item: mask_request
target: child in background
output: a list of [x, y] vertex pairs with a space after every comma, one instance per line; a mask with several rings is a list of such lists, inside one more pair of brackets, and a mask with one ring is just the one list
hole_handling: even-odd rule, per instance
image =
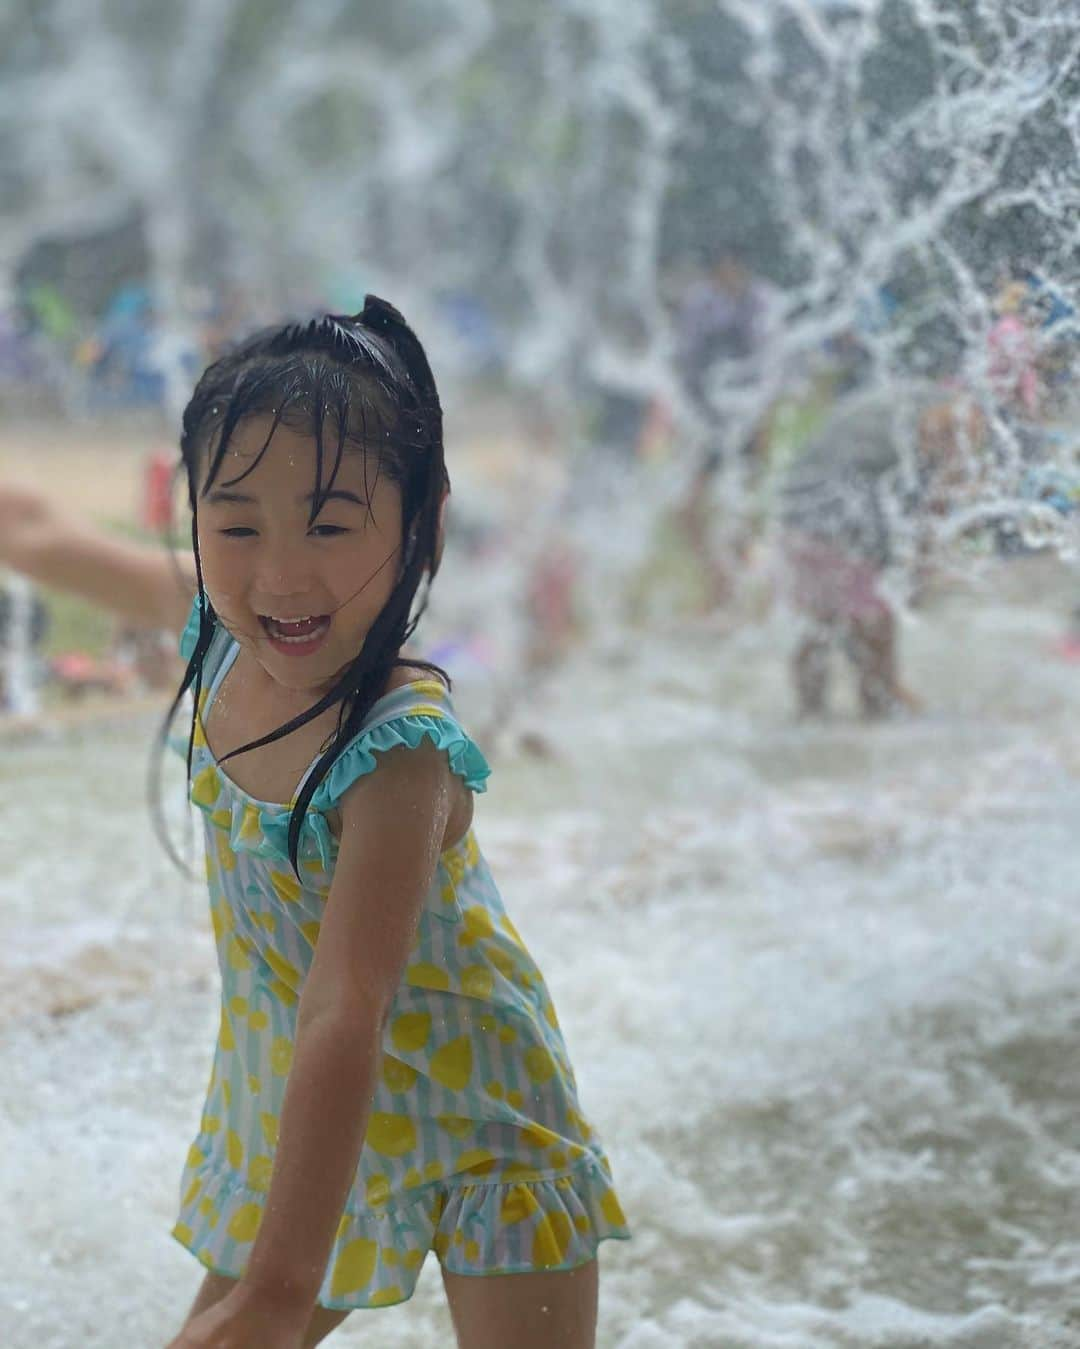
[[896, 611], [881, 585], [885, 569], [895, 562], [902, 536], [907, 534], [923, 568], [930, 537], [929, 518], [943, 513], [964, 477], [966, 459], [981, 439], [984, 424], [974, 406], [931, 383], [867, 388], [839, 401], [787, 471], [781, 489], [783, 585], [804, 630], [791, 662], [800, 718], [822, 717], [827, 711], [830, 649], [841, 646], [855, 671], [860, 709], [864, 719], [878, 719], [921, 706], [901, 681]]
[[174, 568], [166, 555], [66, 528], [38, 501], [25, 526], [0, 533], [0, 559], [157, 625], [180, 626], [186, 670], [173, 713], [189, 688], [195, 701], [186, 747], [191, 799], [203, 816], [211, 910], [222, 982], [221, 1020], [203, 1114], [182, 1178], [176, 1237], [208, 1269], [188, 1319], [168, 1349], [298, 1349], [321, 1342], [353, 1309], [389, 1306], [410, 1297], [428, 1250], [436, 1251], [461, 1349], [587, 1349], [595, 1343], [598, 1242], [629, 1235], [600, 1142], [582, 1112], [563, 1036], [546, 986], [507, 914], [472, 830], [473, 800], [490, 774], [482, 754], [457, 720], [441, 670], [401, 654], [423, 608], [416, 591], [438, 571], [446, 494], [440, 402], [421, 344], [394, 308], [370, 296], [362, 314], [262, 332], [208, 368], [185, 412], [181, 445], [193, 518], [193, 605], [179, 599]]

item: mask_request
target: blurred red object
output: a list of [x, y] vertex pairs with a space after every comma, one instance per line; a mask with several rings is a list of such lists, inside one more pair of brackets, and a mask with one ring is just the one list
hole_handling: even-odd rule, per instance
[[163, 449], [150, 455], [145, 470], [141, 525], [146, 529], [161, 534], [167, 534], [171, 525], [172, 502], [173, 457]]

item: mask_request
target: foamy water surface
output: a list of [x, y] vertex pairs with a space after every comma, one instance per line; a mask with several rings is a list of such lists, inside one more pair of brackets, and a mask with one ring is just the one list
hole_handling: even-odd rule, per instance
[[[1052, 654], [1075, 584], [1061, 568], [1036, 560], [1002, 569], [983, 594], [942, 596], [905, 622], [909, 680], [927, 697], [927, 712], [906, 722], [866, 729], [847, 713], [816, 729], [793, 724], [783, 665], [788, 626], [782, 618], [726, 634], [704, 624], [593, 649], [532, 694], [494, 748], [491, 791], [478, 802], [477, 832], [521, 931], [547, 974], [574, 1057], [585, 1106], [605, 1140], [636, 1239], [603, 1247], [600, 1345], [607, 1349], [1007, 1349], [1080, 1344], [1080, 926], [1076, 913], [1080, 769], [1080, 670]], [[182, 1161], [196, 1129], [216, 1026], [215, 961], [199, 888], [177, 876], [148, 831], [143, 793], [149, 723], [0, 747], [0, 902], [6, 938], [0, 951], [0, 1338], [7, 1349], [85, 1349], [164, 1345], [181, 1323], [202, 1271], [170, 1237]], [[352, 1316], [331, 1343], [417, 1349], [453, 1343], [433, 1258], [411, 1304]], [[523, 752], [521, 730], [546, 738], [548, 758]]]

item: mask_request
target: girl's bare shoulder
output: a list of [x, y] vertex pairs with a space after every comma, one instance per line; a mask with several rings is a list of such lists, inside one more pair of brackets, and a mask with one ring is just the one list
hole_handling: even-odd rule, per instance
[[409, 665], [401, 665], [391, 670], [385, 688], [385, 692], [389, 693], [407, 684], [423, 680], [437, 680], [443, 682], [434, 672], [424, 667]]

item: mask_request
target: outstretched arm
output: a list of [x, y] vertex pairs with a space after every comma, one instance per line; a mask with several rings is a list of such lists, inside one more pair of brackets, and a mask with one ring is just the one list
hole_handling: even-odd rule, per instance
[[178, 631], [185, 625], [196, 586], [193, 558], [185, 557], [174, 560], [165, 549], [114, 537], [57, 509], [46, 495], [29, 488], [0, 484], [0, 563], [44, 585], [68, 591], [118, 614], [136, 625]]

